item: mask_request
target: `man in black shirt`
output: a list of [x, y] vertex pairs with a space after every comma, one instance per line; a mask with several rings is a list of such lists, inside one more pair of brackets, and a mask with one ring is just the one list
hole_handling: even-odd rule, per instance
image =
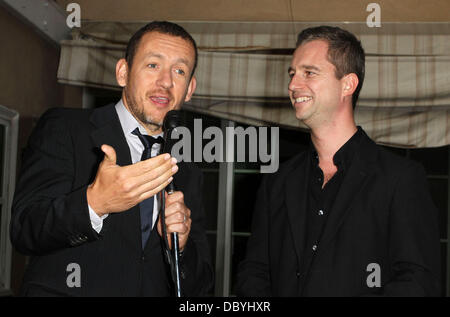
[[300, 33], [289, 71], [290, 78], [289, 93], [297, 118], [310, 127], [311, 149], [296, 156], [281, 166], [278, 172], [263, 178], [253, 217], [252, 234], [249, 240], [246, 259], [241, 263], [238, 276], [238, 294], [246, 296], [438, 296], [440, 287], [439, 246], [437, 211], [429, 195], [423, 168], [418, 164], [392, 154], [377, 146], [355, 122], [353, 112], [363, 83], [365, 56], [360, 43], [353, 34], [339, 28], [323, 26], [304, 30]]

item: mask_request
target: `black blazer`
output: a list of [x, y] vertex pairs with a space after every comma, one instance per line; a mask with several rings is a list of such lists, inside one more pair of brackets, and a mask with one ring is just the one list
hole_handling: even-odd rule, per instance
[[[32, 256], [25, 275], [22, 287], [22, 295], [126, 296], [170, 296], [174, 294], [168, 268], [163, 257], [162, 240], [157, 232], [155, 224], [145, 249], [141, 248], [140, 215], [138, 205], [122, 213], [110, 214], [104, 221], [100, 235], [93, 230], [90, 221], [86, 196], [87, 186], [94, 180], [98, 166], [104, 157], [99, 147], [103, 144], [111, 145], [117, 152], [117, 164], [121, 166], [131, 164], [130, 152], [114, 106], [110, 105], [93, 110], [86, 110], [61, 108], [48, 111], [43, 115], [33, 132], [23, 156], [22, 171], [19, 178], [13, 203], [10, 235], [13, 246], [21, 253]], [[194, 165], [181, 162], [174, 179], [177, 189], [183, 191], [186, 205], [191, 209], [192, 229], [181, 262], [181, 283], [183, 294], [190, 296], [204, 295], [211, 287], [213, 276], [209, 250], [204, 228], [204, 213], [202, 205], [202, 174]], [[67, 266], [73, 262], [80, 267], [81, 287], [68, 287], [66, 280], [73, 271]]]
[[[429, 194], [423, 168], [418, 164], [395, 155], [379, 147], [364, 134], [363, 139], [350, 167], [346, 174], [329, 216], [320, 242], [312, 260], [301, 268], [301, 257], [304, 251], [304, 235], [306, 220], [306, 199], [309, 175], [312, 168], [309, 152], [303, 152], [282, 165], [276, 174], [269, 175], [262, 181], [253, 217], [252, 234], [248, 242], [246, 258], [240, 265], [238, 280], [238, 294], [248, 296], [354, 296], [377, 295], [395, 296], [422, 295], [439, 296], [440, 282], [440, 258], [438, 214]], [[368, 287], [367, 279], [373, 282], [371, 262], [379, 265], [381, 276], [381, 287]]]

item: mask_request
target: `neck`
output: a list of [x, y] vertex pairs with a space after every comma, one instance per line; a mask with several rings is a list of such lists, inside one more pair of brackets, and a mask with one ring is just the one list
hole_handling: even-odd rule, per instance
[[148, 135], [152, 136], [157, 135], [161, 133], [162, 133], [162, 129], [158, 126], [158, 127], [155, 125], [146, 125], [140, 122], [142, 125], [146, 130], [148, 134]]
[[357, 129], [353, 116], [346, 118], [341, 118], [329, 123], [324, 123], [316, 128], [311, 128], [311, 139], [319, 156], [319, 161], [324, 162], [333, 162], [333, 158], [336, 152], [356, 133]]

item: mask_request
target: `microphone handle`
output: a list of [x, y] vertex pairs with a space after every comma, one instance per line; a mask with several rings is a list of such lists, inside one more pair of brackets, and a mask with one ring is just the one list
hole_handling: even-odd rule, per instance
[[[178, 233], [174, 231], [171, 235], [172, 236], [173, 248], [174, 260], [175, 278], [176, 297], [181, 297], [180, 275], [179, 268], [179, 242]], [[174, 194], [172, 193], [176, 190], [175, 189], [173, 182], [172, 182], [167, 185], [166, 190], [169, 195]]]
[[175, 280], [176, 288], [176, 295], [177, 297], [181, 297], [181, 289], [180, 280], [179, 261], [179, 242], [178, 233], [173, 231], [172, 235], [172, 239], [174, 247], [174, 256], [175, 272], [175, 276], [176, 282]]
[[[175, 274], [174, 279], [175, 277], [174, 285], [175, 283], [176, 296], [181, 297], [180, 275], [179, 266], [179, 240], [177, 231], [171, 234], [173, 245], [173, 269]], [[169, 137], [172, 133], [172, 129], [167, 129], [164, 133], [164, 146], [163, 151], [170, 154], [173, 144], [173, 140]], [[166, 191], [170, 196], [175, 190], [175, 186], [173, 181], [166, 186]]]
[[170, 195], [175, 191], [175, 187], [173, 181], [167, 185], [166, 188], [166, 192]]

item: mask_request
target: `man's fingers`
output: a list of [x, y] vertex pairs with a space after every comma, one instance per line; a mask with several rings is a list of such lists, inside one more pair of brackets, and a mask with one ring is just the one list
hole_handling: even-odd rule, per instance
[[[171, 215], [176, 213], [180, 213], [185, 214], [186, 218], [190, 218], [191, 214], [191, 212], [189, 208], [185, 205], [184, 200], [184, 196], [182, 192], [180, 191], [175, 191], [174, 193], [170, 195], [166, 195], [166, 213], [167, 217], [171, 216]], [[180, 220], [182, 219], [181, 217]]]
[[184, 196], [183, 192], [179, 191], [174, 191], [173, 193], [169, 195], [166, 192], [166, 204], [169, 205], [175, 202], [179, 202], [184, 203]]
[[[124, 207], [132, 206], [154, 195], [159, 192], [169, 184], [172, 180], [172, 175], [176, 172], [178, 168], [174, 162], [161, 156], [158, 158], [159, 162], [163, 162], [163, 165], [158, 165], [152, 170], [148, 172], [144, 172], [135, 164], [127, 166], [118, 167], [114, 174], [107, 183], [113, 187], [113, 197], [108, 201], [121, 202], [120, 206], [108, 209], [113, 210], [119, 210]], [[105, 146], [105, 163], [101, 164], [110, 164], [115, 157], [115, 151], [110, 147]], [[135, 177], [131, 175], [138, 173]]]
[[[167, 178], [175, 174], [178, 170], [178, 166], [174, 163], [176, 160], [172, 161], [168, 160], [163, 164], [157, 167], [150, 171], [146, 172], [140, 171], [142, 172], [135, 176], [134, 180], [137, 186], [144, 186], [151, 185], [150, 183], [158, 179], [162, 179], [159, 177], [166, 175], [170, 175], [165, 178]], [[165, 180], [163, 176], [162, 181]]]
[[153, 192], [155, 188], [159, 188], [161, 184], [162, 185], [167, 186], [173, 178], [172, 177], [179, 168], [176, 165], [172, 166], [168, 166], [160, 167], [154, 171], [139, 176], [135, 178], [135, 183], [136, 185], [135, 192], [137, 195], [141, 195]]
[[126, 173], [127, 177], [139, 177], [143, 176], [143, 182], [148, 181], [148, 179], [154, 178], [158, 175], [162, 173], [167, 169], [176, 164], [176, 159], [171, 157], [168, 153], [152, 157], [152, 158], [129, 165], [123, 167], [123, 172]]
[[121, 185], [121, 188], [132, 196], [138, 196], [143, 193], [151, 190], [167, 180], [179, 169], [171, 160], [163, 160], [163, 164], [156, 167], [152, 170], [147, 172], [142, 171], [140, 167], [136, 164], [120, 167], [120, 171], [117, 175], [117, 179]]
[[[192, 223], [192, 219], [190, 218], [191, 212], [189, 208], [184, 204], [184, 197], [183, 193], [179, 191], [175, 191], [173, 194], [169, 195], [166, 194], [166, 198], [165, 221], [166, 231], [168, 235], [169, 246], [171, 249], [171, 233], [177, 232], [179, 235], [179, 244], [180, 250], [183, 250], [186, 244], [187, 238], [190, 232]], [[159, 218], [158, 227], [158, 231], [160, 235], [162, 235], [161, 222], [161, 218]], [[169, 205], [168, 201], [171, 201], [173, 198], [173, 200]]]
[[168, 153], [164, 153], [164, 154], [159, 155], [139, 162], [133, 165], [135, 165], [142, 172], [146, 172], [151, 171], [157, 167], [169, 162], [172, 164], [176, 164], [176, 159], [172, 157]]
[[167, 221], [166, 224], [166, 230], [168, 234], [175, 232], [179, 233], [180, 234], [184, 234], [190, 231], [190, 228], [192, 220], [190, 218], [183, 223], [167, 224]]
[[168, 214], [166, 211], [166, 223], [167, 225], [176, 224], [185, 224], [190, 218], [190, 212], [188, 208], [184, 208], [181, 210], [179, 210], [171, 214]]
[[145, 186], [138, 189], [142, 192], [139, 194], [139, 202], [140, 202], [158, 193], [166, 187], [173, 179], [173, 178], [170, 173], [168, 174], [166, 173], [151, 182], [150, 182]]
[[103, 161], [107, 163], [112, 165], [116, 165], [116, 153], [113, 147], [110, 146], [106, 144], [101, 145], [101, 149], [105, 154]]

